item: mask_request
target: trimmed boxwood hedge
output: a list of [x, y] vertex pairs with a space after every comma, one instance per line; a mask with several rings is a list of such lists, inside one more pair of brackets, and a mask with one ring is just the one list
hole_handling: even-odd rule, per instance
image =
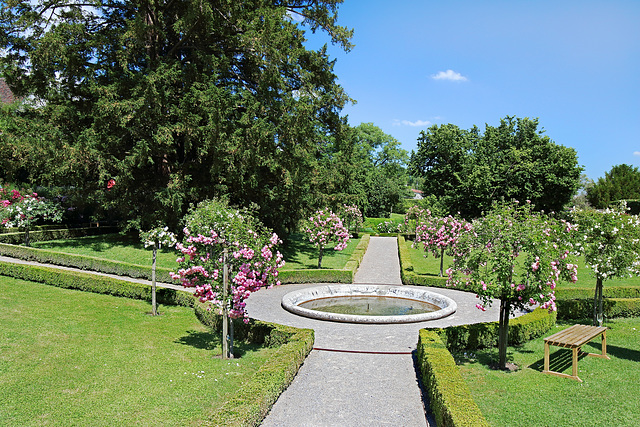
[[[487, 322], [475, 324], [454, 326], [444, 328], [429, 328], [429, 330], [436, 332], [450, 351], [474, 350], [479, 348], [494, 347], [498, 346], [498, 322]], [[531, 312], [509, 321], [509, 345], [519, 345], [543, 335], [555, 325], [557, 313], [538, 308]]]
[[431, 330], [422, 329], [419, 333], [419, 339], [417, 349], [417, 360], [424, 386], [429, 398], [429, 404], [439, 427], [460, 427], [467, 426], [471, 427], [490, 426], [472, 397], [468, 387], [461, 375], [455, 361], [437, 333]]
[[[29, 235], [30, 242], [64, 239], [94, 235], [115, 233], [119, 231], [117, 227], [113, 226], [93, 227], [71, 228], [60, 228], [60, 225], [55, 228], [49, 228], [45, 226], [39, 229], [30, 230]], [[15, 244], [15, 245], [24, 243], [24, 232], [10, 232], [0, 234], [0, 243]]]
[[[263, 365], [257, 371], [248, 382], [243, 385], [237, 394], [214, 412], [206, 421], [204, 425], [215, 426], [259, 426], [277, 399], [293, 380], [303, 362], [312, 349], [314, 340], [313, 330], [307, 329], [300, 329], [261, 322], [252, 322], [252, 329], [260, 330], [256, 334], [263, 334], [267, 345], [271, 344], [280, 345], [275, 354]], [[279, 343], [284, 339], [284, 344]]]
[[402, 235], [398, 235], [398, 247], [401, 270], [401, 277], [402, 283], [406, 285], [427, 286], [443, 288], [447, 287], [445, 277], [433, 276], [424, 276], [415, 274], [409, 251], [405, 243], [405, 237]]
[[[0, 255], [47, 264], [77, 268], [83, 270], [95, 271], [103, 273], [142, 279], [151, 280], [152, 270], [151, 266], [144, 266], [80, 255], [62, 253], [50, 250], [14, 245], [0, 243]], [[174, 283], [169, 274], [171, 270], [166, 268], [156, 267], [156, 280], [160, 282]]]
[[[8, 276], [24, 280], [47, 284], [53, 286], [64, 288], [73, 289], [122, 297], [151, 301], [151, 287], [147, 285], [114, 278], [76, 271], [65, 270], [60, 268], [0, 262], [0, 275]], [[158, 303], [192, 307], [195, 299], [190, 292], [158, 287], [156, 293]]]

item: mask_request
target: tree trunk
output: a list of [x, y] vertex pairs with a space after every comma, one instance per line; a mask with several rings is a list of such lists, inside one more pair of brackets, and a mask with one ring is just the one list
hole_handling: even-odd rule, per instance
[[321, 246], [319, 246], [319, 252], [318, 265], [318, 269], [322, 268], [321, 267], [321, 265], [323, 254], [323, 247]]
[[222, 322], [223, 320], [222, 354], [222, 359], [228, 359], [233, 358], [232, 349], [229, 344], [233, 339], [233, 327], [229, 327], [230, 322], [229, 317], [229, 308], [227, 300], [229, 283], [228, 272], [228, 266], [227, 262], [228, 256], [228, 250], [226, 247], [223, 252], [223, 315]]
[[596, 285], [594, 300], [593, 309], [593, 326], [603, 326], [603, 282], [601, 278], [597, 278]]
[[152, 261], [152, 292], [151, 290], [152, 296], [152, 315], [155, 316], [157, 315], [156, 292], [156, 265], [157, 249], [157, 245], [154, 244], [153, 250]]
[[441, 260], [440, 265], [440, 272], [439, 276], [442, 277], [443, 277], [443, 271], [444, 253], [444, 248], [441, 249], [440, 260]]
[[499, 359], [498, 363], [499, 369], [506, 369], [507, 348], [508, 342], [508, 331], [510, 308], [510, 303], [505, 300], [501, 300], [500, 310], [499, 329], [499, 341], [498, 345], [499, 349]]

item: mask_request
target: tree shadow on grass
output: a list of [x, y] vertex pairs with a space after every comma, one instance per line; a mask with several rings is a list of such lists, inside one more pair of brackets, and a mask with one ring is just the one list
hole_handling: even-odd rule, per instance
[[304, 236], [300, 234], [295, 234], [290, 236], [280, 249], [284, 257], [285, 262], [297, 263], [303, 265], [303, 259], [299, 256], [303, 254], [313, 261], [314, 257], [316, 261], [316, 266], [305, 266], [305, 268], [316, 268], [317, 266], [318, 249], [314, 246], [312, 246]]
[[[214, 334], [210, 332], [200, 332], [189, 330], [186, 335], [175, 340], [174, 342], [179, 344], [191, 346], [198, 349], [201, 349], [214, 352], [213, 357], [218, 357], [221, 355], [222, 343], [222, 338], [221, 334]], [[243, 341], [234, 341], [233, 352], [234, 358], [240, 358], [248, 351], [254, 350], [260, 345], [252, 343], [247, 343]]]

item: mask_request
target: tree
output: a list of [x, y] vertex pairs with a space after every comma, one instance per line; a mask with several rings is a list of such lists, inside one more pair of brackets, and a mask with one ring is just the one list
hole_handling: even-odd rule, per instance
[[596, 283], [593, 310], [593, 326], [602, 326], [604, 317], [603, 308], [603, 283], [610, 279], [636, 276], [640, 275], [640, 218], [636, 215], [627, 215], [626, 210], [626, 205], [623, 201], [620, 206], [599, 211], [592, 209], [577, 209], [571, 212], [573, 219], [578, 225], [583, 238], [579, 240], [579, 247], [585, 258], [586, 264], [596, 279]]
[[433, 256], [440, 259], [440, 271], [439, 276], [443, 277], [444, 258], [445, 252], [449, 255], [454, 255], [457, 242], [460, 236], [464, 233], [468, 233], [471, 229], [471, 224], [465, 221], [457, 219], [451, 216], [443, 217], [434, 217], [430, 215], [425, 215], [419, 219], [416, 229], [416, 234], [415, 243], [422, 243], [426, 253], [432, 252]]
[[640, 172], [639, 168], [624, 164], [613, 166], [610, 171], [605, 173], [605, 177], [600, 177], [595, 184], [587, 188], [587, 199], [592, 206], [598, 209], [608, 208], [612, 204], [621, 200], [636, 199], [640, 199]]
[[[127, 218], [131, 227], [146, 228], [158, 221], [176, 226], [190, 203], [228, 193], [232, 203], [244, 206], [259, 203], [259, 216], [270, 225], [282, 230], [293, 228], [308, 209], [309, 177], [315, 171], [319, 144], [329, 136], [338, 134], [344, 123], [338, 113], [349, 99], [337, 82], [326, 47], [316, 51], [305, 49], [304, 28], [326, 31], [332, 41], [349, 51], [351, 31], [336, 24], [339, 0], [255, 0], [239, 2], [187, 1], [61, 0], [14, 0], [4, 3], [0, 12], [0, 47], [5, 53], [0, 60], [0, 70], [17, 96], [33, 96], [42, 115], [60, 134], [56, 144], [70, 166], [57, 176], [56, 184], [80, 188], [84, 199]], [[109, 192], [105, 184], [113, 178], [118, 185]], [[301, 17], [299, 24], [292, 16]]]
[[467, 218], [477, 218], [490, 209], [494, 200], [530, 200], [536, 209], [549, 212], [561, 210], [571, 199], [579, 187], [581, 168], [578, 164], [575, 150], [556, 144], [538, 128], [538, 119], [507, 117], [496, 127], [486, 125], [483, 135], [475, 126], [467, 132], [454, 125], [432, 126], [418, 138], [418, 151], [411, 154], [410, 172], [425, 179], [423, 190], [426, 195], [436, 195], [447, 208], [448, 213], [454, 215], [459, 214]]
[[274, 247], [282, 242], [277, 235], [266, 228], [249, 211], [236, 209], [229, 206], [226, 200], [215, 199], [202, 202], [185, 216], [184, 241], [175, 246], [184, 255], [177, 260], [181, 267], [176, 273], [172, 273], [172, 278], [181, 282], [184, 287], [195, 287], [195, 294], [201, 302], [206, 303], [218, 313], [222, 315], [223, 325], [223, 358], [233, 358], [233, 329], [229, 332], [228, 318], [241, 318], [247, 323], [249, 319], [245, 310], [245, 301], [251, 293], [263, 287], [280, 284], [277, 279], [278, 271], [284, 264], [282, 256]]
[[152, 315], [157, 316], [156, 291], [156, 265], [157, 251], [164, 246], [167, 247], [172, 247], [176, 245], [177, 241], [175, 235], [171, 232], [168, 231], [168, 227], [157, 227], [146, 232], [140, 232], [140, 236], [145, 248], [152, 246]]
[[333, 249], [339, 251], [345, 249], [349, 240], [349, 231], [344, 226], [341, 219], [329, 209], [321, 209], [308, 219], [306, 229], [309, 239], [314, 245], [318, 247], [318, 268], [321, 268], [324, 250], [330, 243], [335, 242]]
[[577, 264], [569, 261], [575, 250], [572, 242], [576, 227], [568, 222], [554, 220], [534, 211], [531, 203], [496, 203], [486, 216], [474, 222], [472, 232], [463, 233], [457, 242], [454, 265], [447, 270], [449, 285], [469, 287], [477, 292], [481, 302], [476, 306], [482, 310], [491, 305], [493, 298], [500, 299], [499, 338], [499, 368], [506, 369], [509, 315], [516, 309], [538, 304], [544, 309], [555, 310], [555, 288], [558, 280], [563, 279], [575, 282], [577, 278]]
[[0, 187], [0, 225], [7, 227], [14, 227], [24, 231], [24, 242], [25, 246], [30, 246], [29, 233], [32, 227], [39, 221], [60, 222], [62, 219], [62, 210], [58, 204], [41, 197], [36, 193], [28, 194], [22, 194], [17, 190], [12, 190], [11, 194], [3, 188]]

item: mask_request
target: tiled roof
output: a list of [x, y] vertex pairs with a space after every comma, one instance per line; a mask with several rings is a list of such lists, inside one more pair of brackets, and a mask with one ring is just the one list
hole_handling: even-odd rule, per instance
[[12, 92], [9, 87], [6, 83], [4, 79], [5, 78], [0, 78], [0, 102], [3, 103], [9, 103], [14, 102], [15, 98]]

